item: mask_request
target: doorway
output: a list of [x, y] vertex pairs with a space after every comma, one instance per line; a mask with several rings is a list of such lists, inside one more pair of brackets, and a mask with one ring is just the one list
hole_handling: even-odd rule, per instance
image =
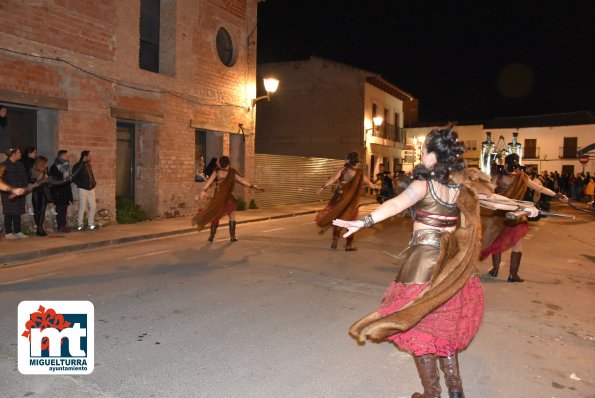
[[561, 173], [564, 174], [570, 175], [574, 175], [574, 165], [562, 165], [562, 169]]
[[116, 197], [124, 197], [134, 199], [135, 169], [135, 125], [131, 123], [117, 122], [116, 169]]

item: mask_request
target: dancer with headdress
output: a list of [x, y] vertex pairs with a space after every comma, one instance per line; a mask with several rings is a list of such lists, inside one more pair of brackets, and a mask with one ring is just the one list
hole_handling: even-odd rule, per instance
[[256, 185], [251, 184], [248, 180], [242, 177], [230, 164], [229, 157], [223, 156], [219, 158], [218, 166], [212, 173], [200, 194], [201, 201], [206, 198], [206, 192], [211, 186], [215, 185], [215, 192], [213, 197], [205, 208], [199, 210], [192, 220], [192, 225], [196, 225], [200, 232], [206, 224], [210, 222], [210, 234], [208, 240], [209, 244], [213, 242], [220, 220], [223, 216], [227, 215], [229, 219], [230, 242], [237, 242], [235, 211], [237, 207], [237, 201], [233, 194], [235, 183], [237, 182], [247, 187], [258, 189]]
[[[381, 307], [352, 325], [349, 333], [359, 341], [388, 339], [399, 348], [412, 354], [425, 392], [412, 394], [412, 398], [434, 398], [440, 396], [441, 389], [437, 362], [444, 374], [450, 398], [464, 398], [457, 353], [466, 348], [478, 331], [483, 314], [484, 298], [476, 266], [481, 248], [480, 198], [487, 198], [493, 195], [489, 177], [477, 169], [467, 169], [461, 157], [465, 149], [452, 128], [430, 131], [422, 147], [422, 164], [414, 169], [412, 182], [399, 196], [385, 202], [374, 211], [360, 220], [353, 221], [335, 220], [333, 225], [349, 229], [345, 236], [350, 236], [361, 228], [370, 227], [413, 206], [414, 212], [413, 233], [409, 246], [409, 252], [396, 278], [387, 289]], [[494, 204], [505, 210], [517, 210], [515, 205]], [[537, 210], [533, 208], [528, 211], [535, 215]]]
[[[340, 169], [319, 188], [316, 193], [319, 195], [324, 189], [338, 181], [339, 185], [326, 207], [317, 213], [316, 218], [316, 223], [321, 229], [321, 234], [331, 226], [334, 219], [339, 218], [350, 220], [356, 220], [358, 216], [359, 200], [364, 183], [373, 189], [375, 188], [371, 181], [365, 176], [362, 169], [356, 167], [359, 162], [359, 152], [351, 152], [346, 155], [346, 161], [344, 166]], [[331, 248], [336, 249], [340, 235], [341, 227], [334, 226], [333, 229], [333, 238]], [[353, 244], [353, 236], [347, 237], [345, 251], [354, 251], [358, 249]]]
[[[480, 259], [484, 259], [492, 255], [492, 267], [487, 275], [497, 278], [500, 266], [502, 252], [511, 249], [510, 268], [508, 282], [521, 282], [525, 280], [518, 275], [522, 254], [522, 240], [528, 231], [528, 217], [522, 217], [516, 220], [506, 219], [504, 211], [483, 209], [482, 214], [483, 238], [484, 248], [481, 252]], [[523, 200], [527, 190], [531, 189], [545, 195], [555, 197], [565, 202], [569, 201], [564, 195], [558, 194], [544, 186], [532, 181], [528, 175], [520, 169], [519, 156], [514, 153], [505, 157], [505, 168], [502, 173], [495, 175], [492, 180], [497, 194], [506, 198], [519, 201]]]

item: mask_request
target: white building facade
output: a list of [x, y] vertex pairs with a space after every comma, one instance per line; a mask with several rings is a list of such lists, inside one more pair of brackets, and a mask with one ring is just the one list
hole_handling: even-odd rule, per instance
[[[576, 152], [588, 146], [595, 143], [595, 112], [573, 112], [570, 113], [507, 118], [499, 118], [483, 123], [462, 124], [456, 126], [456, 130], [459, 134], [459, 139], [463, 141], [467, 149], [464, 158], [468, 165], [472, 167], [479, 167], [482, 142], [486, 140], [487, 132], [491, 133], [492, 140], [501, 149], [512, 141], [513, 133], [518, 133], [518, 141], [522, 146], [523, 150], [522, 163], [527, 166], [531, 166], [539, 172], [543, 171], [565, 173], [574, 173], [589, 172], [593, 175], [595, 171], [595, 155], [584, 165]], [[424, 137], [432, 130], [445, 126], [435, 125], [426, 127], [408, 128], [404, 130], [408, 150], [405, 154], [404, 170], [409, 171], [420, 162], [420, 152]], [[587, 152], [583, 161], [590, 156]]]

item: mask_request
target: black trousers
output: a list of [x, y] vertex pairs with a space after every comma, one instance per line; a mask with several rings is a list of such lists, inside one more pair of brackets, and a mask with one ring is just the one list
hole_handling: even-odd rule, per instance
[[32, 192], [32, 202], [34, 214], [34, 220], [38, 230], [43, 230], [44, 223], [45, 219], [45, 215], [47, 207], [48, 201], [47, 203], [47, 198], [45, 194], [42, 189], [37, 189]]
[[5, 229], [7, 234], [12, 233], [20, 233], [21, 231], [21, 215], [4, 215], [4, 221]]
[[60, 204], [61, 205], [55, 204], [57, 215], [56, 217], [57, 225], [59, 229], [67, 226], [67, 214], [68, 204], [64, 205]]

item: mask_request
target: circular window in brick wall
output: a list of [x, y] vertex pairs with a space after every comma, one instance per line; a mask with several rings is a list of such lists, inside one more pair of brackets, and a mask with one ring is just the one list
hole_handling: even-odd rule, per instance
[[217, 51], [219, 58], [223, 64], [229, 67], [233, 66], [236, 61], [236, 54], [231, 35], [229, 33], [225, 28], [221, 27], [217, 32], [216, 41], [216, 45]]

